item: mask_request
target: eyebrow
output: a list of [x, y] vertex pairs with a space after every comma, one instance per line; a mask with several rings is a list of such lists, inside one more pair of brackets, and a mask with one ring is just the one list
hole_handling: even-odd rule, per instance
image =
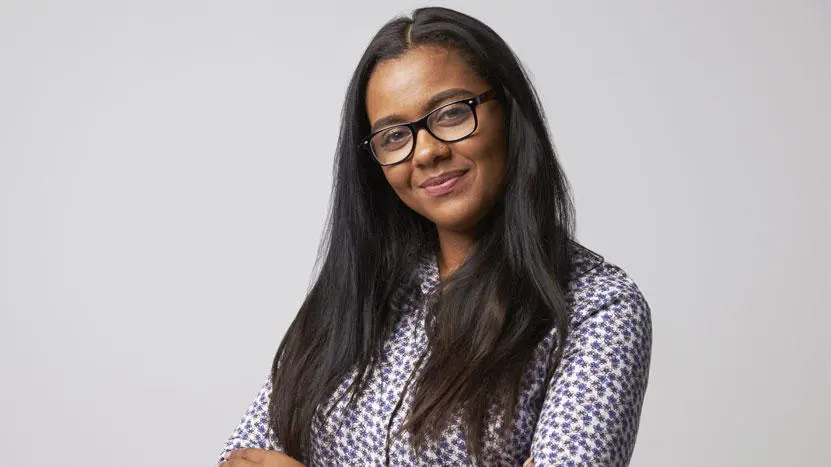
[[[474, 93], [466, 89], [458, 88], [453, 88], [438, 93], [433, 96], [426, 102], [422, 108], [423, 112], [422, 117], [439, 106], [439, 103], [448, 99], [457, 97], [461, 98], [474, 96]], [[400, 115], [391, 115], [382, 118], [375, 122], [369, 132], [374, 132], [389, 125], [407, 122]]]

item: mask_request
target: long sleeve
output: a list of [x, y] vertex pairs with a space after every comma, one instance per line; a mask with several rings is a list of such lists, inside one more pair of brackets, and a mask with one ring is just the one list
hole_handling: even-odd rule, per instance
[[250, 447], [279, 451], [283, 451], [273, 432], [268, 425], [268, 408], [272, 386], [270, 374], [253, 401], [227, 441], [219, 459], [220, 462], [226, 460], [226, 455], [233, 450]]
[[652, 331], [650, 308], [638, 289], [627, 277], [617, 277], [624, 280], [604, 284], [582, 300], [590, 304], [577, 323], [573, 323], [561, 363], [552, 378], [546, 392], [540, 416], [533, 437], [531, 453], [536, 466], [561, 465], [602, 465], [607, 466], [628, 465], [636, 439], [641, 409], [647, 385], [651, 353]]

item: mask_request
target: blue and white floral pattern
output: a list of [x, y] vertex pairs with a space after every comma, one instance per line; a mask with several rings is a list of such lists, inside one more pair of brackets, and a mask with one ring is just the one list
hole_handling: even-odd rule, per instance
[[[533, 457], [535, 466], [606, 466], [627, 465], [634, 447], [650, 367], [652, 332], [650, 308], [637, 286], [624, 270], [587, 249], [578, 246], [573, 250], [575, 266], [568, 288], [567, 298], [572, 310], [570, 330], [562, 360], [547, 387], [543, 387], [556, 341], [556, 330], [552, 329], [538, 346], [521, 382], [522, 390], [507, 445], [496, 442], [501, 425], [498, 417], [488, 426], [481, 465], [520, 466], [529, 457]], [[426, 298], [436, 289], [439, 277], [435, 254], [424, 254], [416, 270], [420, 285], [411, 289], [401, 288], [392, 302], [397, 318], [395, 330], [384, 344], [382, 358], [373, 369], [366, 392], [349, 407], [346, 389], [355, 376], [349, 374], [312, 421], [312, 442], [307, 463], [311, 465], [376, 465], [415, 466], [472, 465], [461, 429], [456, 418], [440, 439], [415, 456], [407, 431], [399, 432], [414, 398], [412, 384], [429, 349], [424, 324]], [[272, 382], [269, 376], [224, 447], [220, 461], [232, 450], [247, 447], [283, 450], [266, 423]]]

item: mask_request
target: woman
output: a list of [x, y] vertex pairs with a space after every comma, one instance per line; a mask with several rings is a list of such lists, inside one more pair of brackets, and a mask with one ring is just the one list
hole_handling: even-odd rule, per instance
[[618, 465], [627, 464], [634, 445], [650, 362], [651, 326], [649, 306], [627, 273], [574, 241], [572, 204], [566, 181], [549, 137], [537, 96], [514, 54], [493, 30], [469, 16], [444, 8], [425, 8], [387, 23], [371, 41], [348, 86], [336, 159], [336, 175], [321, 272], [276, 352], [273, 367], [261, 390], [224, 449], [219, 461], [226, 466], [341, 465], [550, 465]]

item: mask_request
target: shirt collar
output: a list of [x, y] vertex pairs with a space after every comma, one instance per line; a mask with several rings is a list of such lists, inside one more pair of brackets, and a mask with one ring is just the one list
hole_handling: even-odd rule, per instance
[[417, 274], [420, 280], [420, 290], [424, 295], [428, 295], [435, 290], [440, 280], [436, 254], [432, 248], [427, 248], [422, 252], [417, 270]]
[[571, 250], [572, 268], [571, 279], [575, 279], [601, 266], [605, 263], [605, 258], [597, 253], [583, 246], [575, 241], [571, 242]]

